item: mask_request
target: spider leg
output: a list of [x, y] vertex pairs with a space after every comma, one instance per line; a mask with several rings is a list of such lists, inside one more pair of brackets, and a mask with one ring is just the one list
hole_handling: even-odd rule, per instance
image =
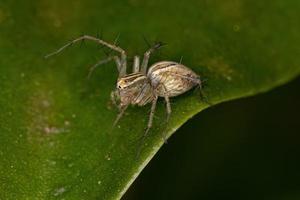
[[80, 41], [84, 40], [88, 40], [93, 41], [99, 44], [107, 47], [111, 49], [120, 53], [121, 55], [121, 64], [119, 76], [123, 76], [126, 75], [126, 67], [127, 63], [126, 58], [126, 53], [123, 49], [118, 46], [114, 45], [92, 36], [86, 35], [80, 36], [82, 37], [77, 38], [61, 47], [57, 50], [45, 56], [45, 58], [48, 58], [61, 52], [68, 47]]
[[122, 117], [125, 112], [125, 111], [128, 107], [128, 105], [127, 105], [123, 107], [118, 108], [120, 109], [119, 113], [116, 118], [113, 124], [112, 128], [114, 128]]
[[145, 73], [146, 75], [148, 63], [150, 56], [151, 52], [152, 53], [156, 50], [163, 46], [164, 44], [160, 42], [157, 43], [152, 47], [144, 53], [144, 56], [143, 61], [141, 67], [141, 71], [144, 75]]
[[[113, 45], [116, 46], [118, 45], [118, 41], [120, 36], [120, 34], [118, 34], [115, 39]], [[109, 49], [109, 51], [105, 52], [105, 54], [110, 55], [113, 50], [114, 49]]]
[[119, 106], [116, 104], [114, 91], [112, 91], [111, 94], [111, 99], [113, 102], [114, 103], [115, 103], [119, 110], [119, 112], [109, 132], [109, 134], [111, 134], [117, 124], [122, 117], [125, 112], [125, 111], [128, 107], [128, 105], [123, 106]]
[[139, 72], [140, 64], [140, 57], [138, 56], [134, 56], [133, 71], [132, 69], [133, 73]]
[[110, 92], [112, 93], [110, 95], [112, 104], [119, 109], [120, 112], [120, 108], [117, 103], [116, 96], [116, 92], [118, 91], [114, 90]]
[[149, 132], [150, 128], [151, 128], [153, 123], [153, 119], [155, 111], [158, 98], [159, 97], [155, 96], [152, 102], [152, 104], [150, 113], [148, 123], [146, 129], [145, 127], [145, 131], [140, 141], [140, 143], [137, 153], [137, 158], [139, 157], [144, 141]]
[[181, 75], [174, 73], [169, 73], [171, 74], [175, 76], [176, 76], [187, 79], [191, 81], [197, 85], [197, 87], [195, 88], [199, 89], [199, 91], [200, 97], [202, 101], [209, 105], [212, 105], [212, 103], [208, 101], [210, 100], [207, 99], [207, 96], [203, 93], [202, 84], [203, 81], [200, 80], [200, 77], [196, 78], [189, 77], [187, 76]]
[[169, 120], [171, 115], [172, 109], [171, 111], [171, 106], [170, 101], [167, 90], [166, 89], [164, 85], [163, 87], [165, 88], [165, 92], [164, 96], [166, 104], [167, 115], [166, 122], [166, 126], [164, 132], [163, 130], [163, 135], [164, 143], [167, 143], [167, 135], [166, 130], [168, 126]]
[[190, 80], [196, 84], [197, 84], [196, 90], [197, 89], [198, 89], [200, 97], [202, 101], [210, 106], [213, 105], [207, 98], [207, 97], [203, 91], [202, 80], [201, 82], [200, 78], [194, 79], [196, 78], [187, 77], [183, 77], [188, 79]]
[[151, 110], [150, 113], [148, 122], [147, 127], [145, 130], [143, 137], [146, 137], [147, 136], [149, 131], [152, 126], [153, 122], [153, 119], [155, 111], [158, 98], [159, 97], [155, 96], [152, 102]]
[[98, 61], [96, 64], [95, 64], [89, 69], [88, 78], [89, 79], [94, 70], [99, 66], [107, 63], [111, 61], [111, 60], [115, 60], [115, 62], [117, 66], [119, 73], [121, 69], [121, 64], [120, 60], [118, 56], [112, 56], [107, 58], [103, 60]]
[[195, 88], [199, 90], [199, 94], [202, 101], [210, 106], [213, 105], [207, 98], [207, 97], [204, 93], [202, 89], [202, 84], [197, 84], [199, 85]]

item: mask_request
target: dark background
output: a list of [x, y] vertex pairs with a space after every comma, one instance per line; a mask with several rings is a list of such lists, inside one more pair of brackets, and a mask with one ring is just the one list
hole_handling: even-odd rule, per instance
[[272, 199], [293, 200], [300, 199], [300, 133], [299, 129], [300, 93], [300, 77], [286, 85], [275, 89], [267, 93], [252, 97], [224, 103], [215, 106], [200, 113], [186, 123], [173, 135], [145, 169], [130, 188], [122, 200], [130, 200], [141, 199], [145, 200], [170, 199], [186, 199], [190, 200], [203, 199]]

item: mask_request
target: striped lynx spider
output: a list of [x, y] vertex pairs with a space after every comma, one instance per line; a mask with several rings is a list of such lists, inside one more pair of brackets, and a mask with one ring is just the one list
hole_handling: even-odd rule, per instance
[[107, 47], [119, 53], [120, 55], [109, 56], [109, 57], [96, 63], [90, 70], [89, 76], [96, 67], [110, 61], [114, 61], [117, 67], [119, 74], [115, 90], [111, 94], [112, 101], [119, 109], [119, 113], [114, 123], [114, 127], [122, 116], [129, 105], [134, 105], [143, 106], [149, 103], [152, 104], [147, 127], [146, 126], [143, 138], [146, 136], [152, 126], [155, 111], [158, 97], [164, 97], [166, 104], [167, 116], [166, 120], [168, 123], [171, 113], [170, 97], [174, 97], [182, 94], [197, 86], [201, 89], [201, 83], [200, 76], [187, 67], [180, 63], [169, 61], [161, 61], [154, 64], [148, 68], [148, 62], [151, 54], [162, 46], [162, 43], [157, 43], [144, 53], [144, 57], [140, 66], [140, 56], [134, 56], [134, 60], [131, 73], [127, 73], [127, 60], [126, 51], [115, 44], [111, 44], [93, 36], [84, 35], [68, 43], [57, 50], [56, 51], [45, 56], [46, 58], [59, 53], [76, 42], [87, 40], [93, 41], [99, 44]]

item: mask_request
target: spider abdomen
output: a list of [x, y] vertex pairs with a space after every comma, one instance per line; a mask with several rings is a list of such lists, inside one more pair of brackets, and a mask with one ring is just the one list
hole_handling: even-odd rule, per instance
[[151, 80], [151, 84], [156, 90], [157, 95], [162, 97], [166, 95], [166, 94], [170, 97], [177, 96], [186, 92], [195, 86], [201, 84], [200, 79], [198, 75], [190, 69], [183, 65], [182, 64], [170, 61], [164, 61], [153, 64], [149, 69], [147, 75], [150, 80]]

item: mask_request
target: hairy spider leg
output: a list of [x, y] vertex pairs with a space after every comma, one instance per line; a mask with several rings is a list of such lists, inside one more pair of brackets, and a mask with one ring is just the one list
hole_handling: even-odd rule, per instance
[[174, 73], [169, 73], [171, 74], [175, 76], [176, 76], [187, 79], [195, 83], [196, 84], [197, 84], [196, 90], [197, 88], [199, 91], [200, 97], [203, 102], [209, 105], [212, 105], [212, 103], [208, 101], [207, 97], [205, 96], [207, 95], [204, 95], [202, 87], [202, 80], [201, 82], [200, 78], [194, 78], [183, 75], [181, 75]]
[[139, 70], [140, 66], [140, 57], [138, 56], [134, 56], [134, 60], [132, 72], [135, 73], [139, 72], [140, 68]]
[[211, 106], [212, 105], [214, 105], [206, 98], [208, 97], [204, 94], [203, 89], [202, 83], [203, 81], [198, 78], [197, 79], [189, 77], [182, 75], [175, 74], [177, 75], [190, 80], [196, 84], [197, 84], [197, 87], [196, 88], [199, 92], [200, 97], [203, 102]]
[[165, 85], [162, 84], [165, 92], [164, 93], [164, 97], [166, 104], [166, 109], [167, 113], [166, 124], [164, 132], [163, 130], [163, 135], [164, 143], [167, 143], [167, 135], [166, 131], [168, 127], [169, 120], [171, 115], [172, 110], [171, 109], [170, 99], [168, 93], [167, 89], [166, 89]]
[[159, 97], [155, 96], [152, 102], [151, 110], [150, 113], [148, 123], [144, 133], [140, 140], [140, 144], [137, 152], [137, 158], [138, 158], [141, 152], [142, 147], [144, 143], [144, 141], [149, 132], [150, 128], [152, 127], [153, 121], [154, 116], [157, 103], [158, 98]]
[[119, 73], [121, 69], [121, 62], [118, 56], [111, 56], [103, 60], [98, 61], [96, 64], [95, 64], [89, 69], [88, 78], [89, 79], [94, 70], [99, 66], [109, 62], [112, 60], [115, 60], [115, 62], [117, 66]]
[[[120, 36], [120, 32], [116, 37], [113, 43], [114, 46], [117, 46], [118, 45], [118, 41]], [[110, 49], [106, 52], [104, 49], [104, 53], [108, 56], [110, 55], [113, 50], [114, 49]]]
[[115, 107], [117, 107], [119, 110], [120, 112], [120, 109], [118, 105], [117, 106], [116, 94], [116, 90], [112, 90], [114, 91], [111, 91], [110, 95], [111, 99], [111, 101]]
[[144, 53], [144, 56], [143, 61], [141, 67], [141, 72], [144, 74], [146, 74], [149, 60], [151, 53], [152, 53], [156, 50], [163, 46], [164, 44], [160, 42], [157, 43], [152, 47]]
[[114, 128], [122, 117], [125, 112], [125, 111], [128, 107], [128, 105], [127, 105], [123, 107], [118, 108], [120, 109], [119, 113], [116, 118], [113, 124], [112, 128]]
[[159, 97], [155, 96], [152, 102], [151, 110], [150, 113], [148, 122], [147, 127], [145, 130], [144, 137], [147, 136], [147, 135], [149, 131], [152, 126], [153, 122], [153, 118], [155, 113], [156, 106], [158, 98]]
[[200, 84], [202, 83], [198, 84], [197, 88], [195, 88], [199, 90], [199, 94], [202, 101], [210, 106], [213, 105], [207, 98], [207, 97], [204, 93], [202, 89], [202, 84]]
[[126, 53], [123, 49], [118, 46], [109, 43], [95, 37], [87, 35], [82, 35], [84, 36], [79, 37], [68, 43], [63, 46], [57, 50], [45, 56], [45, 58], [49, 58], [49, 57], [57, 54], [64, 50], [66, 48], [80, 41], [85, 40], [90, 40], [96, 42], [109, 48], [120, 53], [121, 54], [121, 58], [120, 63], [121, 61], [121, 66], [119, 72], [119, 77], [126, 75], [127, 59]]

